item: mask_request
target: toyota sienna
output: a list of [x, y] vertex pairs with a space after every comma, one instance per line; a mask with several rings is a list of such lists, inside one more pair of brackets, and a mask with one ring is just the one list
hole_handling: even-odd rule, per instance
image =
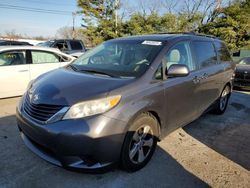
[[136, 36], [114, 39], [106, 42], [87, 52], [68, 66], [46, 73], [39, 77], [30, 84], [27, 91], [22, 98], [17, 109], [17, 121], [21, 136], [28, 148], [44, 159], [56, 165], [69, 169], [76, 169], [88, 171], [96, 171], [106, 169], [114, 164], [119, 164], [124, 170], [132, 172], [140, 169], [148, 163], [154, 153], [157, 142], [176, 129], [186, 125], [198, 118], [205, 112], [212, 111], [216, 114], [223, 114], [226, 110], [232, 87], [232, 78], [234, 67], [229, 53], [224, 43], [217, 38], [191, 33], [167, 34]]

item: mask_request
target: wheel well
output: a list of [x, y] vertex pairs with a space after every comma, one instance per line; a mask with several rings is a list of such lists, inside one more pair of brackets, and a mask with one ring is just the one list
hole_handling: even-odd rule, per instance
[[161, 120], [157, 112], [153, 111], [148, 111], [148, 113], [150, 113], [157, 121], [159, 125], [158, 130], [158, 141], [160, 141], [161, 129]]
[[232, 89], [232, 85], [229, 81], [228, 84], [227, 82], [224, 88], [227, 86], [231, 87], [230, 88], [230, 94], [231, 96]]

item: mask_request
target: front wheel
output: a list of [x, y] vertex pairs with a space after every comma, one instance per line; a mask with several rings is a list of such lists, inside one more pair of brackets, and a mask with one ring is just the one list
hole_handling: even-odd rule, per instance
[[157, 135], [158, 122], [155, 117], [150, 114], [147, 113], [143, 113], [136, 118], [132, 124], [125, 138], [121, 154], [121, 164], [123, 169], [127, 171], [132, 172], [136, 171], [142, 168], [148, 163], [152, 156], [154, 152], [156, 147], [157, 141], [156, 135]]
[[219, 99], [214, 110], [212, 111], [216, 114], [220, 115], [224, 113], [227, 107], [230, 95], [230, 87], [228, 86], [226, 86], [223, 90]]

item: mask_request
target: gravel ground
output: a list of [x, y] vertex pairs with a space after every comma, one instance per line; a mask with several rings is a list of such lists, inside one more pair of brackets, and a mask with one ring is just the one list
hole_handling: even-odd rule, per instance
[[88, 174], [72, 172], [63, 169], [52, 165], [42, 160], [27, 149], [20, 138], [16, 124], [15, 117], [15, 108], [19, 99], [20, 98], [16, 98], [0, 100], [0, 187], [87, 187], [106, 187], [110, 188], [131, 187], [208, 187], [233, 187], [231, 188], [241, 187], [250, 188], [250, 93], [244, 92], [234, 92], [230, 101], [229, 107], [224, 115], [220, 116], [209, 114], [208, 113], [189, 125], [172, 133], [158, 144], [157, 150], [150, 163], [143, 169], [135, 173], [130, 174], [117, 169], [111, 171], [104, 174]]

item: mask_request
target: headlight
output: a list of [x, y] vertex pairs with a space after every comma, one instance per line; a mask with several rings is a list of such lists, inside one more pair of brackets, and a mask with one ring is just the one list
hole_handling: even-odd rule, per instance
[[107, 111], [116, 106], [119, 102], [121, 98], [120, 94], [116, 96], [108, 97], [106, 98], [88, 101], [78, 103], [72, 106], [64, 116], [63, 119], [74, 119], [81, 118], [98, 114], [103, 113]]

